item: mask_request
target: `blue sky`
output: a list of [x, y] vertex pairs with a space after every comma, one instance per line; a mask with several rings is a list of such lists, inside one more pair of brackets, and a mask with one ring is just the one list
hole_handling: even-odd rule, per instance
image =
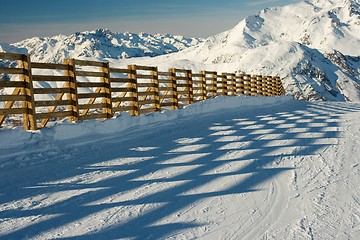
[[187, 37], [207, 37], [232, 28], [246, 16], [257, 13], [261, 9], [272, 6], [279, 6], [300, 1], [300, 0], [182, 0], [98, 0], [64, 0], [60, 1], [44, 0], [12, 0], [2, 4], [2, 10], [0, 16], [0, 42], [10, 43], [36, 36], [42, 37], [63, 34], [67, 35], [77, 32], [93, 30], [99, 28], [108, 28], [115, 32], [123, 32], [127, 31], [137, 33], [141, 32], [154, 33], [170, 33], [176, 35], [183, 35]]

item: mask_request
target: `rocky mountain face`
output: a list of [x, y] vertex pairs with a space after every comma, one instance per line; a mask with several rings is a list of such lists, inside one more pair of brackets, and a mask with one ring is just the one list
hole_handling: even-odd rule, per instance
[[67, 36], [62, 35], [42, 38], [36, 37], [28, 39], [12, 44], [0, 44], [0, 51], [10, 52], [29, 53], [33, 61], [50, 62], [62, 62], [64, 58], [92, 58], [105, 59], [103, 58], [119, 59], [149, 56], [151, 57], [176, 52], [199, 43], [203, 40], [199, 38], [186, 38], [182, 36], [175, 36], [168, 34], [150, 34], [144, 33], [136, 34], [127, 32], [125, 33], [114, 33], [107, 29], [98, 29], [93, 31], [77, 33]]

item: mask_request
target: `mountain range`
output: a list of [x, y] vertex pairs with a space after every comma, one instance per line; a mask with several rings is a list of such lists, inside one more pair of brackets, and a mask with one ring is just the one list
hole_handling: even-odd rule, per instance
[[37, 37], [26, 39], [22, 41], [11, 44], [0, 43], [0, 51], [8, 52], [29, 53], [33, 61], [50, 62], [60, 63], [66, 58], [77, 58], [79, 59], [90, 58], [105, 59], [103, 58], [120, 59], [148, 56], [153, 57], [179, 51], [199, 43], [204, 39], [198, 38], [186, 38], [182, 36], [174, 36], [170, 34], [153, 34], [143, 33], [137, 34], [128, 32], [124, 33], [116, 33], [112, 32], [108, 29], [98, 29], [93, 31], [81, 32], [76, 33], [69, 36], [62, 35], [51, 37]]
[[265, 9], [254, 15], [247, 17], [232, 29], [206, 39], [192, 38], [186, 38], [178, 36], [155, 34], [112, 33], [108, 30], [99, 29], [91, 32], [77, 33], [70, 36], [60, 36], [49, 38], [33, 38], [12, 44], [0, 44], [0, 51], [21, 52], [30, 53], [34, 61], [59, 62], [68, 57], [105, 59], [116, 65], [133, 64], [150, 64], [165, 68], [169, 66], [191, 68], [195, 71], [204, 69], [211, 70], [233, 72], [243, 71], [254, 74], [273, 75], [278, 75], [282, 78], [287, 93], [297, 99], [311, 100], [360, 101], [360, 0], [306, 0], [282, 7], [274, 7]]

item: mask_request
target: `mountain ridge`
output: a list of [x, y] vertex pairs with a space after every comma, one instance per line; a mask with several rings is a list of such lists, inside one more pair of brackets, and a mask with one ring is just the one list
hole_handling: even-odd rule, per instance
[[0, 51], [10, 52], [29, 53], [34, 61], [61, 63], [66, 58], [93, 58], [102, 59], [106, 58], [119, 59], [148, 56], [151, 57], [162, 55], [178, 51], [197, 44], [203, 40], [200, 38], [186, 38], [182, 36], [176, 36], [169, 34], [157, 34], [139, 33], [139, 34], [127, 32], [123, 33], [112, 32], [108, 29], [97, 29], [92, 31], [78, 32], [67, 36], [61, 35], [50, 37], [37, 37], [26, 39], [17, 43], [9, 44], [0, 43]]

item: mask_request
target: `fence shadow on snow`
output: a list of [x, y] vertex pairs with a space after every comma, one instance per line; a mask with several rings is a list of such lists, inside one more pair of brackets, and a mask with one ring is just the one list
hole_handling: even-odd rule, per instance
[[[197, 219], [196, 213], [192, 213], [194, 205], [201, 205], [205, 208], [220, 207], [219, 202], [230, 202], [240, 210], [245, 207], [241, 202], [252, 194], [267, 191], [263, 184], [274, 179], [277, 175], [293, 170], [274, 163], [278, 161], [289, 161], [294, 157], [304, 157], [315, 154], [326, 147], [335, 144], [339, 136], [338, 127], [343, 113], [351, 111], [360, 111], [359, 108], [346, 106], [339, 103], [337, 107], [327, 107], [325, 103], [314, 103], [298, 102], [290, 106], [286, 104], [261, 109], [257, 112], [251, 111], [229, 111], [220, 115], [198, 116], [197, 121], [185, 118], [165, 126], [160, 129], [152, 128], [138, 129], [141, 133], [141, 139], [130, 133], [104, 141], [100, 139], [75, 147], [69, 143], [64, 143], [63, 148], [57, 151], [68, 153], [68, 159], [60, 159], [57, 154], [39, 156], [38, 153], [27, 154], [27, 158], [53, 158], [50, 162], [45, 161], [37, 166], [20, 169], [21, 173], [17, 178], [12, 177], [15, 173], [5, 171], [0, 187], [6, 194], [1, 196], [0, 206], [5, 206], [0, 215], [4, 220], [0, 225], [15, 224], [13, 230], [0, 235], [1, 239], [14, 239], [31, 238], [40, 236], [54, 238], [49, 232], [64, 232], [56, 239], [116, 239], [120, 238], [143, 239], [156, 239], [175, 236], [207, 227], [208, 222], [204, 218]], [[67, 235], [66, 228], [78, 232], [79, 236]], [[26, 201], [30, 205], [24, 208], [18, 207], [20, 201]], [[98, 149], [95, 154], [83, 154], [88, 149]], [[91, 226], [99, 227], [100, 231], [92, 232]], [[28, 222], [26, 226], [21, 226], [21, 218]], [[45, 173], [40, 169], [49, 169]], [[81, 227], [85, 224], [89, 229]]]

